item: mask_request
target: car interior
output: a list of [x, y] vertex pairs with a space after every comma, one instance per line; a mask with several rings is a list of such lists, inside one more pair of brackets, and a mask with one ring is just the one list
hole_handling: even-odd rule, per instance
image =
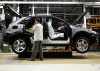
[[48, 27], [49, 35], [50, 39], [55, 39], [64, 38], [64, 33], [56, 32], [55, 32], [53, 27], [52, 26], [52, 19], [49, 19], [48, 22]]
[[[48, 19], [49, 26], [53, 27], [52, 28], [52, 31], [50, 30], [51, 31], [50, 34], [51, 32], [56, 34], [56, 38], [53, 40], [67, 40], [68, 38], [68, 33], [67, 29], [68, 31], [67, 25], [65, 28], [65, 23], [60, 19], [53, 17], [52, 17]], [[51, 18], [51, 22], [50, 20]], [[50, 26], [50, 24], [51, 24], [51, 25]]]
[[[43, 33], [44, 37], [43, 35], [44, 39], [47, 39], [48, 36], [51, 40], [67, 40], [67, 35], [65, 30], [64, 32], [62, 27], [64, 27], [60, 25], [57, 21], [57, 20], [52, 19], [54, 18], [41, 18], [40, 16], [40, 21], [43, 26]], [[26, 28], [28, 29], [32, 27], [35, 23], [35, 17], [34, 17], [30, 18], [30, 19], [27, 24], [27, 27]], [[55, 27], [53, 26], [56, 25]], [[60, 30], [59, 31], [59, 29], [60, 29]]]

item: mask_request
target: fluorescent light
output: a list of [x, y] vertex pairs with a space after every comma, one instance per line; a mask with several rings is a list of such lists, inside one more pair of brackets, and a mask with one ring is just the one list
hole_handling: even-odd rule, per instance
[[95, 7], [99, 7], [100, 9], [100, 6], [92, 6]]

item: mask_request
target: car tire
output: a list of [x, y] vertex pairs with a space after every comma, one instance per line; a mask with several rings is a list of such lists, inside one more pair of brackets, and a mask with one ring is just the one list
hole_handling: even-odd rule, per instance
[[90, 43], [88, 39], [85, 37], [80, 37], [76, 39], [74, 43], [74, 48], [77, 52], [81, 53], [85, 53], [89, 51], [90, 47]]
[[16, 38], [18, 39], [14, 39], [11, 45], [11, 47], [14, 53], [15, 52], [16, 54], [20, 54], [26, 52], [28, 47], [27, 41], [23, 38]]

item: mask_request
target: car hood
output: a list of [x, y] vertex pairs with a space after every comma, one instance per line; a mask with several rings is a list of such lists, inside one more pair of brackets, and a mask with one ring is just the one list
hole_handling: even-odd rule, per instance
[[4, 5], [3, 7], [5, 11], [7, 11], [10, 15], [15, 16], [21, 18], [23, 16], [15, 10], [9, 5]]
[[72, 30], [72, 37], [75, 33], [79, 32], [83, 32], [81, 31], [86, 32], [93, 34], [98, 34], [96, 32], [90, 29], [83, 28], [81, 27], [82, 28], [78, 27], [74, 26], [75, 25], [70, 25], [70, 26]]

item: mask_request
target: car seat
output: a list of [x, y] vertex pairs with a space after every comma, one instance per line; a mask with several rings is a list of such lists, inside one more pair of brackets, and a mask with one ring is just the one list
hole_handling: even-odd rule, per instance
[[48, 23], [48, 27], [49, 35], [50, 39], [55, 39], [60, 38], [64, 38], [64, 33], [59, 33], [55, 32], [52, 26], [52, 19], [49, 19]]

